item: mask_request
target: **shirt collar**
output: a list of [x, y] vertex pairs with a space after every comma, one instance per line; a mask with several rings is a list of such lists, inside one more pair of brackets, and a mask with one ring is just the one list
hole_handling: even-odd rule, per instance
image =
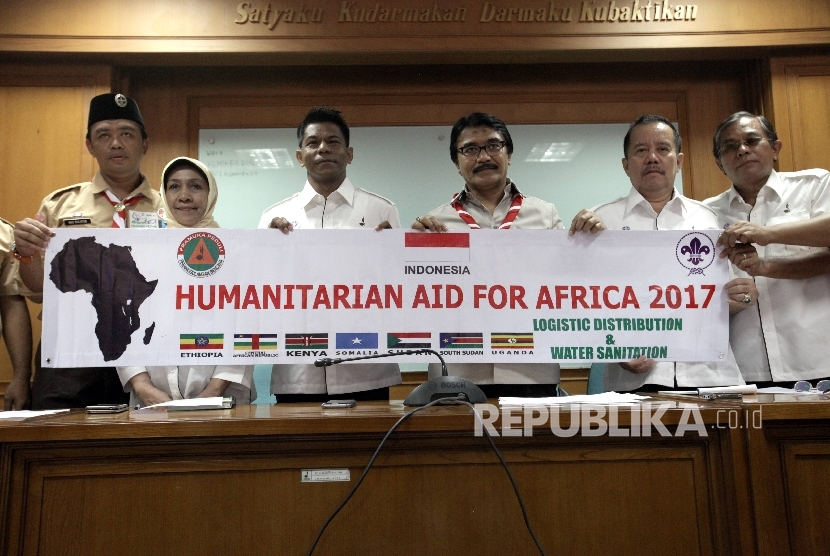
[[[355, 188], [348, 178], [345, 178], [339, 187], [329, 195], [338, 195], [351, 206], [354, 206]], [[308, 180], [307, 180], [300, 194], [299, 199], [301, 206], [305, 207], [312, 203], [317, 197], [319, 195], [314, 189]]]
[[[768, 180], [758, 193], [758, 196], [761, 196], [761, 193], [765, 188], [769, 188], [779, 199], [783, 198], [783, 185], [778, 174], [775, 170], [772, 170]], [[737, 190], [734, 184], [733, 184], [729, 191], [728, 200], [730, 207], [737, 199], [739, 203], [746, 204], [743, 198]]]
[[[138, 187], [129, 193], [128, 198], [138, 193], [142, 194], [146, 197], [150, 197], [153, 191], [148, 179], [144, 174], [140, 174], [141, 181]], [[110, 187], [103, 177], [99, 170], [92, 179], [92, 189], [93, 193], [101, 193], [106, 190], [110, 190]]]
[[[639, 192], [636, 188], [632, 186], [626, 201], [625, 212], [626, 215], [630, 214], [636, 207], [641, 205], [648, 210], [655, 212], [651, 204]], [[679, 194], [676, 188], [673, 188], [671, 200], [663, 207], [663, 210], [675, 211], [679, 214], [684, 214], [687, 210], [685, 197]]]
[[[517, 195], [525, 196], [519, 191], [517, 186], [508, 178], [507, 178], [502, 201], [506, 198], [511, 201]], [[464, 189], [453, 197], [452, 201], [458, 200], [461, 202], [468, 200], [473, 201], [480, 204], [478, 200], [472, 195], [466, 183]]]

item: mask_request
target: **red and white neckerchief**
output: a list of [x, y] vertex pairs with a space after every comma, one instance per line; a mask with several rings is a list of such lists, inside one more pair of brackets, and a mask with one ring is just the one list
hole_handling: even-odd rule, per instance
[[[507, 212], [505, 217], [498, 229], [503, 230], [509, 229], [516, 218], [521, 208], [524, 196], [518, 192], [513, 198], [511, 205]], [[451, 205], [458, 213], [461, 219], [467, 224], [470, 229], [480, 229], [480, 227], [470, 213], [466, 211], [458, 200], [461, 194], [454, 195]]]
[[112, 205], [115, 209], [113, 216], [112, 228], [126, 228], [126, 207], [136, 204], [144, 195], [141, 193], [134, 194], [128, 197], [123, 200], [119, 200], [117, 196], [108, 189], [103, 191], [106, 198]]

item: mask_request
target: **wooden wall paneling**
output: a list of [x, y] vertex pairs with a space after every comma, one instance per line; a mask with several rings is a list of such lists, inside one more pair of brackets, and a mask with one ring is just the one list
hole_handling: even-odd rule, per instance
[[[466, 9], [464, 21], [429, 21], [431, 4], [413, 1], [397, 2], [394, 7], [424, 9], [427, 21], [402, 21], [401, 13], [395, 21], [354, 22], [341, 17], [344, 6], [358, 20], [374, 3], [343, 3], [338, 0], [319, 0], [304, 4], [287, 4], [295, 11], [321, 9], [319, 21], [299, 25], [274, 19], [274, 10], [264, 9], [268, 2], [230, 3], [222, 0], [134, 1], [134, 9], [126, 13], [117, 3], [86, 0], [74, 0], [72, 11], [65, 9], [65, 0], [5, 0], [0, 6], [0, 49], [10, 52], [66, 52], [109, 55], [126, 53], [165, 63], [170, 55], [193, 64], [217, 58], [237, 62], [331, 64], [425, 62], [451, 59], [454, 63], [521, 63], [564, 60], [589, 61], [629, 58], [667, 60], [674, 56], [729, 56], [723, 51], [755, 49], [764, 52], [795, 45], [826, 45], [830, 16], [825, 0], [793, 0], [783, 9], [777, 0], [695, 1], [695, 20], [645, 22], [610, 20], [604, 23], [582, 20], [581, 2], [567, 1], [550, 5], [551, 12], [567, 7], [574, 12], [572, 22], [518, 21], [514, 10], [508, 22], [482, 21], [485, 5], [508, 11], [502, 4], [467, 0], [454, 0], [448, 7]], [[515, 5], [521, 9], [547, 11], [548, 2]], [[235, 7], [258, 13], [243, 25]], [[608, 3], [584, 4], [597, 11]], [[640, 15], [656, 13], [642, 5]], [[263, 25], [269, 11], [274, 25]]]
[[780, 140], [785, 143], [779, 155], [776, 167], [778, 171], [792, 171], [796, 168], [791, 129], [792, 125], [791, 103], [787, 86], [786, 59], [771, 59], [769, 63], [770, 69], [770, 80], [769, 87], [770, 109], [767, 115], [771, 116]]
[[723, 448], [719, 454], [722, 459], [716, 466], [722, 470], [727, 491], [725, 496], [727, 504], [723, 522], [729, 524], [730, 544], [735, 547], [734, 553], [744, 556], [754, 556], [759, 554], [755, 534], [755, 511], [753, 506], [751, 477], [749, 472], [750, 466], [748, 455], [747, 436], [745, 427], [729, 428], [730, 414], [735, 416], [735, 422], [742, 424], [751, 421], [752, 409], [735, 408], [723, 412], [716, 426], [723, 431]]
[[774, 58], [770, 60], [771, 98], [775, 126], [784, 145], [779, 157], [778, 168], [782, 171], [794, 171], [812, 168], [830, 168], [830, 137], [827, 132], [830, 127], [830, 55], [793, 58]]
[[[830, 548], [826, 541], [826, 516], [830, 515], [830, 497], [818, 486], [830, 473], [830, 447], [822, 442], [801, 441], [783, 444], [782, 451], [787, 497], [786, 503], [791, 524], [792, 542], [795, 554], [814, 555], [830, 555]], [[830, 434], [830, 427], [824, 427], [823, 430], [813, 430], [813, 436], [817, 438], [827, 438]]]
[[699, 200], [718, 195], [730, 187], [731, 183], [716, 165], [712, 152], [712, 136], [718, 124], [731, 114], [743, 108], [743, 93], [741, 80], [736, 76], [733, 80], [722, 77], [688, 84], [684, 98], [688, 112], [685, 128], [681, 119], [681, 130], [686, 156], [684, 163], [684, 173], [688, 169], [690, 179], [685, 182], [691, 185], [685, 192], [687, 196]]
[[[0, 120], [4, 130], [0, 137], [0, 166], [3, 170], [3, 178], [0, 182], [1, 216], [13, 223], [36, 213], [43, 198], [52, 191], [91, 178], [97, 168], [94, 159], [84, 146], [89, 102], [96, 95], [110, 90], [110, 69], [105, 66], [41, 65], [34, 66], [9, 64], [0, 66]], [[0, 384], [4, 390], [11, 377], [11, 366], [4, 343], [0, 342]], [[40, 321], [36, 319], [41, 306], [30, 305], [36, 345], [40, 338]]]
[[787, 512], [782, 501], [786, 500], [783, 478], [780, 474], [781, 463], [777, 445], [769, 435], [771, 424], [764, 422], [764, 429], [748, 429], [747, 434], [751, 481], [752, 485], [765, 485], [760, 489], [752, 488], [752, 503], [755, 510], [755, 532], [759, 556], [775, 556], [785, 554], [792, 554], [789, 531], [787, 525]]
[[758, 551], [760, 556], [786, 554], [803, 555], [830, 554], [824, 532], [828, 504], [815, 481], [830, 472], [830, 451], [825, 443], [830, 431], [826, 423], [810, 423], [795, 427], [792, 423], [768, 418], [765, 413], [762, 429], [748, 429], [749, 460], [752, 485], [764, 485], [752, 491]]

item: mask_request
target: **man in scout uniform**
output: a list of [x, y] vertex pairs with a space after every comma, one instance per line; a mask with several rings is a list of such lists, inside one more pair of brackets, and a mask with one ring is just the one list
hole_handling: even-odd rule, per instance
[[4, 410], [21, 410], [29, 408], [30, 396], [32, 341], [31, 321], [25, 300], [20, 294], [16, 279], [17, 263], [12, 254], [13, 226], [0, 217], [0, 326], [11, 361], [13, 372], [12, 378], [5, 392]]
[[[86, 147], [97, 161], [100, 169], [90, 182], [79, 183], [53, 192], [44, 199], [36, 216], [16, 223], [14, 233], [14, 255], [19, 261], [19, 275], [23, 283], [38, 297], [43, 291], [44, 269], [42, 255], [54, 233], [51, 228], [125, 228], [131, 211], [156, 212], [160, 205], [160, 196], [139, 169], [148, 147], [148, 138], [138, 106], [134, 100], [123, 95], [109, 93], [94, 97], [90, 104]], [[76, 368], [68, 369], [40, 368], [40, 346], [35, 361], [36, 371], [32, 388], [32, 409], [80, 407], [93, 404], [121, 402], [125, 397], [115, 368]]]

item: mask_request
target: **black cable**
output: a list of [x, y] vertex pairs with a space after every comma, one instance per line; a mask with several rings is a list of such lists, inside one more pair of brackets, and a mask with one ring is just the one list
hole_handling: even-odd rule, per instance
[[[528, 531], [542, 556], [547, 556], [539, 541], [529, 521], [525, 505], [521, 496], [514, 478], [501, 453], [496, 446], [483, 422], [482, 423], [482, 430], [485, 437], [486, 437], [501, 463], [511, 483], [522, 513], [525, 525]], [[458, 403], [466, 404], [471, 407], [476, 418], [481, 421], [479, 414], [475, 410], [474, 406], [469, 402], [459, 398]]]
[[[324, 523], [313, 542], [308, 552], [308, 556], [312, 555], [324, 532], [339, 512], [348, 502], [366, 477], [381, 449], [394, 430], [409, 417], [422, 410], [435, 405], [460, 403], [467, 405], [472, 409], [476, 419], [481, 420], [479, 414], [475, 411], [475, 407], [462, 396], [437, 399], [426, 405], [416, 408], [405, 414], [391, 427], [381, 441], [360, 477], [345, 498]], [[547, 556], [529, 522], [524, 503], [514, 478], [507, 465], [501, 453], [496, 446], [486, 427], [482, 421], [482, 430], [506, 472], [518, 501], [526, 527], [542, 556]]]

